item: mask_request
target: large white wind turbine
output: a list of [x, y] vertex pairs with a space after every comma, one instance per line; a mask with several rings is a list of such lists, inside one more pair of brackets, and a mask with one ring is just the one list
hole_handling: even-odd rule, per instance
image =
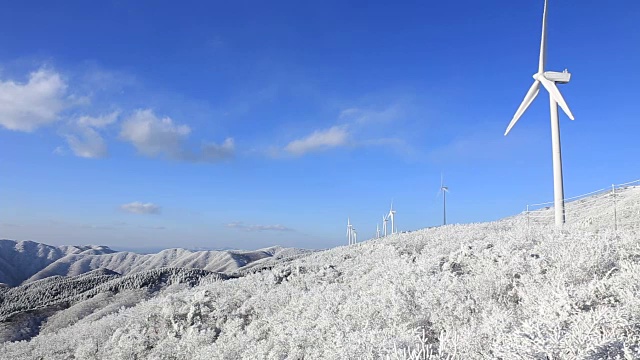
[[397, 211], [393, 210], [393, 202], [392, 200], [390, 210], [387, 216], [391, 221], [391, 234], [395, 234], [397, 231], [396, 227], [395, 226], [395, 216], [396, 212]]
[[538, 94], [541, 85], [548, 91], [550, 99], [551, 127], [552, 131], [553, 168], [554, 178], [554, 194], [555, 222], [557, 226], [562, 226], [565, 220], [564, 211], [564, 199], [562, 166], [558, 110], [558, 104], [571, 120], [575, 119], [556, 84], [565, 84], [570, 81], [571, 75], [566, 69], [564, 72], [555, 72], [545, 71], [547, 43], [547, 0], [545, 0], [543, 16], [543, 21], [541, 45], [540, 51], [538, 72], [533, 75], [534, 81], [506, 130], [505, 136], [510, 132], [512, 128], [531, 104]]

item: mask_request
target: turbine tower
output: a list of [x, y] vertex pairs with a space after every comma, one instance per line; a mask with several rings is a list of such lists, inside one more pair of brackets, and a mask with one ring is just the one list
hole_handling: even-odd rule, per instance
[[392, 200], [390, 210], [387, 216], [391, 221], [391, 234], [395, 234], [397, 231], [396, 227], [395, 226], [395, 215], [396, 211], [394, 210], [393, 209], [393, 202]]
[[348, 218], [347, 230], [347, 234], [346, 235], [348, 240], [348, 244], [351, 245], [353, 242], [353, 235], [354, 229], [351, 223], [350, 222], [350, 218]]
[[380, 238], [380, 230], [378, 222], [376, 225], [376, 238]]
[[571, 75], [566, 69], [562, 72], [557, 72], [545, 71], [547, 44], [547, 0], [545, 0], [543, 16], [542, 37], [540, 51], [538, 72], [533, 75], [534, 81], [506, 130], [505, 136], [508, 134], [539, 93], [541, 83], [549, 93], [552, 137], [553, 169], [554, 181], [554, 196], [555, 222], [556, 226], [561, 226], [565, 223], [562, 165], [558, 108], [558, 104], [570, 119], [574, 121], [574, 117], [556, 84], [565, 84], [570, 81]]
[[441, 184], [439, 193], [440, 192], [441, 192], [443, 196], [443, 225], [446, 225], [446, 194], [449, 190], [447, 186], [444, 185], [443, 176], [441, 173]]
[[356, 244], [357, 242], [357, 232], [355, 228], [352, 228], [353, 234], [352, 244]]
[[383, 215], [382, 219], [383, 223], [383, 229], [384, 235], [386, 238], [387, 234], [387, 225], [388, 219], [387, 215]]

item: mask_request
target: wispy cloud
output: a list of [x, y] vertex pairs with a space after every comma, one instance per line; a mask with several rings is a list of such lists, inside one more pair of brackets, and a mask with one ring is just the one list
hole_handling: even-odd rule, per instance
[[202, 146], [202, 153], [201, 160], [211, 162], [215, 161], [227, 159], [233, 157], [235, 153], [235, 143], [233, 138], [227, 138], [223, 143], [219, 145], [214, 143], [208, 143]]
[[138, 214], [159, 214], [161, 209], [158, 205], [151, 203], [131, 202], [133, 203], [124, 204], [120, 206], [121, 210], [131, 213]]
[[222, 144], [208, 143], [203, 145], [200, 153], [193, 152], [185, 148], [185, 143], [192, 129], [187, 125], [175, 123], [170, 117], [159, 118], [150, 108], [136, 111], [123, 122], [120, 133], [120, 138], [131, 143], [137, 149], [140, 154], [150, 157], [165, 157], [173, 160], [199, 162], [215, 162], [233, 157], [235, 152], [235, 144], [233, 138], [227, 138]]
[[83, 116], [77, 119], [77, 124], [81, 126], [91, 127], [96, 128], [103, 128], [116, 122], [119, 115], [119, 111], [115, 111], [108, 114], [106, 114], [96, 117], [87, 116]]
[[18, 83], [11, 80], [4, 81], [0, 80], [0, 125], [10, 130], [27, 132], [31, 132], [42, 126], [56, 122], [59, 118], [59, 114], [65, 107], [65, 96], [67, 88], [67, 84], [57, 72], [42, 68], [29, 74], [29, 80], [25, 83]]
[[403, 108], [399, 104], [395, 104], [382, 109], [375, 109], [360, 107], [351, 107], [342, 110], [339, 115], [339, 120], [360, 125], [378, 123], [386, 123], [397, 119], [404, 114]]
[[58, 146], [51, 152], [54, 154], [59, 156], [63, 156], [67, 154], [67, 150], [62, 146]]
[[310, 152], [325, 150], [346, 145], [350, 134], [346, 126], [334, 126], [325, 130], [318, 130], [303, 138], [292, 141], [284, 148], [285, 151], [296, 156], [300, 156]]
[[26, 227], [24, 225], [20, 224], [10, 223], [2, 222], [1, 224], [0, 222], [0, 227], [18, 228]]
[[168, 229], [164, 226], [139, 226], [139, 228], [155, 230], [165, 230]]
[[231, 228], [252, 232], [259, 232], [268, 231], [285, 232], [292, 231], [294, 230], [283, 225], [278, 224], [274, 225], [249, 225], [242, 222], [233, 222], [225, 225], [226, 227]]
[[108, 152], [106, 142], [98, 130], [103, 128], [116, 122], [120, 112], [116, 112], [96, 117], [87, 116], [83, 116], [73, 121], [71, 121], [63, 135], [73, 153], [77, 156], [87, 158], [99, 158], [107, 156]]
[[78, 129], [76, 133], [63, 135], [65, 138], [71, 150], [76, 156], [86, 158], [101, 158], [106, 156], [108, 152], [106, 143], [100, 134], [92, 128], [88, 127], [84, 127], [79, 129]]
[[409, 147], [406, 141], [399, 134], [404, 133], [398, 125], [406, 118], [409, 106], [404, 102], [396, 102], [384, 107], [364, 106], [355, 106], [345, 107], [338, 112], [334, 125], [328, 128], [316, 130], [304, 137], [290, 141], [285, 147], [271, 147], [266, 151], [269, 156], [276, 158], [280, 157], [284, 154], [300, 157], [309, 153], [347, 146], [353, 148], [378, 146], [391, 148], [395, 151], [406, 153]]

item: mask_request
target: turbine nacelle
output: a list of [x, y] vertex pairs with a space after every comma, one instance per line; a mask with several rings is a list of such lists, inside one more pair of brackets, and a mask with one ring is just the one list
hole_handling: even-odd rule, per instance
[[545, 78], [557, 84], [566, 84], [570, 82], [571, 76], [571, 72], [570, 74], [566, 68], [563, 72], [558, 72], [548, 71], [543, 74]]
[[542, 74], [542, 77], [557, 84], [566, 84], [570, 82], [571, 77], [571, 73], [568, 72], [568, 70], [561, 72], [547, 71], [543, 73], [536, 73], [532, 75], [534, 80], [539, 80], [539, 78]]

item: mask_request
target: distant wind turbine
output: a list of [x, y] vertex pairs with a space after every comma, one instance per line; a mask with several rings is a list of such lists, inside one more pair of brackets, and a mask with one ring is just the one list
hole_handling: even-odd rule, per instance
[[384, 235], [386, 238], [387, 234], [387, 225], [388, 219], [387, 215], [383, 215], [382, 219], [383, 223], [383, 229]]
[[346, 235], [348, 240], [348, 244], [351, 245], [353, 242], [353, 232], [354, 230], [352, 225], [350, 222], [350, 218], [348, 218], [347, 230], [347, 234]]
[[380, 230], [378, 222], [376, 225], [376, 238], [380, 238]]
[[444, 185], [443, 175], [441, 173], [441, 185], [439, 190], [439, 194], [442, 193], [443, 197], [443, 225], [446, 225], [447, 221], [446, 220], [446, 194], [449, 190], [447, 186]]
[[543, 15], [542, 37], [540, 51], [538, 72], [533, 75], [534, 81], [506, 130], [505, 136], [510, 132], [512, 128], [531, 104], [538, 94], [541, 84], [549, 92], [552, 138], [553, 165], [554, 183], [554, 191], [555, 225], [561, 226], [565, 223], [564, 204], [564, 197], [562, 167], [558, 106], [558, 104], [570, 119], [574, 121], [574, 117], [556, 84], [565, 84], [570, 81], [571, 75], [566, 69], [564, 72], [555, 72], [545, 71], [547, 46], [547, 0], [545, 0]]
[[390, 218], [391, 222], [391, 234], [395, 234], [397, 231], [396, 227], [395, 226], [395, 216], [396, 212], [397, 211], [393, 210], [393, 202], [392, 200], [390, 210], [387, 216]]

